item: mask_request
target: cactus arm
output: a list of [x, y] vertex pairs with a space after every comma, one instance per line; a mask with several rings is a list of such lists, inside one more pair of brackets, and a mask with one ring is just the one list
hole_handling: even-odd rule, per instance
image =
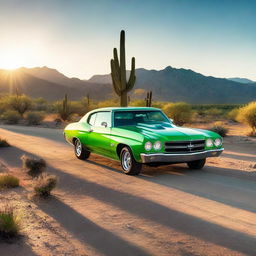
[[135, 59], [133, 56], [131, 64], [131, 71], [129, 80], [127, 84], [127, 89], [128, 91], [132, 90], [132, 89], [134, 86], [136, 80], [135, 71]]
[[118, 78], [119, 76], [115, 66], [114, 60], [112, 58], [111, 63], [111, 72], [112, 70], [111, 74], [113, 85], [115, 91], [118, 96], [121, 96], [121, 92], [119, 86], [119, 80]]

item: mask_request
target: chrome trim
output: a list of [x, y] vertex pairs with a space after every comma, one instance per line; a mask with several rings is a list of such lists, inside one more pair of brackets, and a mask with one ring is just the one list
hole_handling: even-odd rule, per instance
[[224, 148], [220, 148], [222, 149], [204, 150], [206, 151], [187, 153], [180, 153], [182, 154], [174, 153], [175, 154], [169, 153], [158, 153], [148, 154], [142, 153], [140, 154], [142, 163], [162, 162], [168, 163], [168, 162], [172, 163], [176, 163], [187, 162], [202, 159], [209, 157], [216, 157], [220, 155], [223, 152]]

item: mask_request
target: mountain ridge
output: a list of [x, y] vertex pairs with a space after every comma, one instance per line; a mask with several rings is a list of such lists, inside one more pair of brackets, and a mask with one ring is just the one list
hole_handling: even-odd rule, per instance
[[[142, 68], [136, 69], [136, 80], [135, 89], [153, 90], [153, 100], [172, 101], [185, 101], [189, 103], [212, 104], [216, 103], [221, 104], [230, 103], [246, 103], [250, 101], [256, 100], [256, 83], [241, 83], [224, 78], [218, 78], [211, 76], [205, 76], [190, 69], [179, 69], [168, 66], [161, 70], [149, 70]], [[21, 68], [12, 74], [12, 80], [16, 82], [16, 85], [12, 84], [12, 86], [16, 86], [21, 92], [33, 97], [43, 97], [49, 100], [55, 100], [62, 99], [65, 93], [68, 93], [70, 99], [76, 100], [85, 96], [89, 93], [91, 97], [96, 100], [104, 100], [113, 97], [112, 83], [110, 74], [100, 75], [95, 75], [87, 80], [81, 80], [77, 78], [69, 78], [58, 71], [58, 70], [45, 67], [27, 68]], [[11, 72], [0, 70], [0, 92], [7, 92], [6, 88], [10, 87], [10, 80], [6, 79], [6, 73], [10, 76]], [[130, 75], [128, 70], [127, 75]]]

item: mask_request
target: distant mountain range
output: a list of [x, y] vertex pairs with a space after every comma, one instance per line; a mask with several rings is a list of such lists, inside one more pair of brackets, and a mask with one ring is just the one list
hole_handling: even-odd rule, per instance
[[241, 83], [247, 84], [251, 83], [255, 83], [256, 82], [249, 79], [245, 78], [234, 77], [236, 78], [228, 78], [229, 80]]
[[[245, 103], [251, 101], [256, 100], [256, 83], [250, 80], [246, 80], [242, 78], [237, 78], [225, 79], [202, 75], [191, 70], [183, 69], [177, 69], [169, 66], [162, 70], [156, 70], [136, 69], [136, 82], [135, 89], [139, 89], [152, 90], [154, 100], [172, 101], [185, 101], [189, 103]], [[113, 94], [110, 75], [96, 75], [87, 80], [81, 80], [77, 78], [69, 78], [56, 70], [44, 66], [39, 68], [21, 68], [13, 72], [0, 70], [0, 93], [5, 92], [14, 92], [17, 90], [21, 93], [27, 94], [33, 97], [42, 97], [51, 101], [55, 100], [62, 99], [66, 92], [71, 100], [79, 99], [85, 96], [89, 93], [92, 98], [96, 100], [104, 100], [113, 97]]]

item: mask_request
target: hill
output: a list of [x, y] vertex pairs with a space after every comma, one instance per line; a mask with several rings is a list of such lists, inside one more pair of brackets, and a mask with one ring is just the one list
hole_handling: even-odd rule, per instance
[[241, 83], [247, 84], [251, 83], [255, 83], [255, 82], [249, 79], [245, 78], [242, 78], [237, 77], [233, 78], [228, 78], [228, 80], [229, 80]]
[[[183, 69], [177, 69], [169, 66], [162, 70], [156, 70], [136, 69], [136, 76], [137, 78], [135, 88], [140, 88], [146, 90], [153, 90], [153, 100], [172, 101], [185, 101], [189, 103], [200, 104], [216, 103], [220, 104], [245, 103], [256, 100], [256, 83], [241, 83], [225, 79], [202, 75], [191, 70]], [[113, 93], [111, 83], [111, 75], [96, 75], [88, 80], [81, 80], [77, 78], [69, 78], [56, 70], [44, 66], [39, 68], [21, 68], [15, 71], [0, 70], [0, 92], [18, 91], [27, 94], [32, 97], [43, 97], [50, 101], [62, 99], [66, 92], [70, 99], [77, 100], [85, 96], [89, 93], [91, 97], [96, 100], [103, 100], [111, 98]]]
[[[111, 91], [111, 86], [109, 85], [93, 83], [84, 81], [77, 79], [71, 79], [66, 77], [57, 71], [46, 68], [41, 69], [37, 74], [38, 68], [32, 69], [22, 68], [17, 70], [13, 71], [0, 70], [0, 93], [5, 93], [18, 91], [20, 93], [24, 93], [32, 97], [42, 97], [48, 100], [52, 101], [62, 99], [66, 92], [71, 100], [75, 100], [80, 99], [88, 94], [95, 99], [102, 100], [108, 98]], [[58, 77], [55, 73], [59, 73]]]
[[[197, 73], [191, 70], [183, 69], [177, 69], [169, 66], [162, 70], [148, 70], [140, 68], [136, 70], [136, 88], [140, 88], [153, 91], [153, 96], [155, 100], [174, 101], [185, 101], [191, 103], [202, 103], [200, 104], [215, 103], [221, 104], [228, 103], [230, 104], [235, 103], [245, 103], [249, 101], [256, 100], [256, 89], [254, 84], [244, 84], [221, 78], [217, 78], [210, 76], [205, 76], [199, 73]], [[96, 75], [87, 81], [93, 82], [108, 83], [111, 81], [110, 75]]]

